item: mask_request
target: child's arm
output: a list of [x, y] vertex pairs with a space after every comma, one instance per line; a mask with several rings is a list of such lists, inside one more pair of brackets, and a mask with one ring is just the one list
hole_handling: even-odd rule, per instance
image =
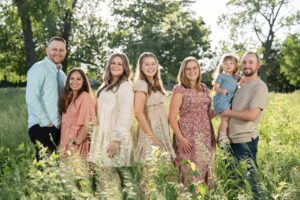
[[214, 90], [218, 93], [220, 93], [224, 95], [227, 95], [228, 91], [229, 90], [221, 88], [219, 83], [215, 83], [214, 86]]

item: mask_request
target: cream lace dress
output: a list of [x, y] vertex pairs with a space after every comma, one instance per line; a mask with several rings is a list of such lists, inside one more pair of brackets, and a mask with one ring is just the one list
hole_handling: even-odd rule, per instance
[[[104, 89], [100, 94], [97, 100], [98, 109], [97, 107], [98, 119], [99, 125], [94, 131], [91, 137], [90, 161], [100, 166], [109, 167], [113, 167], [130, 166], [132, 159], [132, 136], [130, 131], [132, 120], [134, 94], [132, 86], [127, 80], [120, 85], [118, 90], [114, 92], [110, 90], [108, 91]], [[115, 155], [112, 159], [108, 157], [107, 151], [108, 147], [112, 140], [120, 141], [120, 150], [119, 154]]]

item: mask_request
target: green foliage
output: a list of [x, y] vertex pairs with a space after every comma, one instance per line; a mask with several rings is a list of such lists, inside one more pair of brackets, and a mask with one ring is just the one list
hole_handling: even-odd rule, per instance
[[[300, 10], [291, 6], [292, 0], [231, 0], [227, 2], [228, 12], [224, 13], [219, 19], [219, 24], [229, 29], [230, 31], [230, 40], [223, 43], [223, 49], [229, 49], [229, 51], [234, 51], [241, 52], [242, 49], [258, 49], [262, 55], [264, 65], [261, 69], [260, 76], [267, 84], [272, 91], [282, 92], [283, 91], [288, 92], [296, 89], [285, 80], [290, 78], [284, 73], [282, 74], [280, 70], [277, 70], [278, 66], [278, 60], [274, 59], [279, 52], [276, 46], [278, 43], [278, 32], [283, 31], [294, 32], [298, 31], [296, 28], [300, 21]], [[287, 73], [293, 73], [291, 70]]]
[[[243, 35], [252, 30], [256, 37], [256, 42], [259, 42], [261, 46], [265, 48], [268, 46], [272, 47], [274, 40], [276, 37], [275, 33], [279, 30], [286, 30], [293, 27], [297, 25], [300, 19], [299, 16], [300, 10], [296, 10], [289, 7], [291, 0], [230, 0], [227, 4], [229, 11], [223, 14], [219, 19], [219, 24], [229, 28], [231, 33], [232, 38], [241, 42], [250, 37], [250, 38], [254, 35]], [[265, 27], [262, 25], [267, 24]], [[239, 39], [243, 38], [243, 40]]]
[[[1, 112], [0, 117], [1, 122], [0, 135], [0, 147], [6, 147], [13, 150], [19, 146], [22, 142], [26, 145], [31, 144], [27, 132], [27, 109], [25, 105], [25, 90], [18, 88], [0, 88], [0, 108]], [[11, 134], [13, 133], [19, 133], [17, 134]]]
[[109, 51], [108, 44], [108, 35], [109, 25], [100, 18], [102, 17], [92, 14], [86, 14], [89, 13], [96, 13], [98, 8], [102, 5], [99, 5], [99, 1], [84, 1], [79, 4], [80, 7], [74, 15], [75, 21], [74, 19], [72, 38], [70, 41], [70, 45], [72, 48], [70, 53], [69, 60], [72, 69], [74, 67], [85, 66], [88, 70], [88, 74], [90, 79], [99, 81], [102, 80], [102, 73], [106, 63], [107, 55]]
[[33, 199], [37, 199], [42, 196], [45, 199], [85, 199], [90, 198], [94, 196], [92, 192], [92, 186], [90, 180], [88, 163], [81, 159], [78, 155], [74, 155], [74, 154], [69, 157], [64, 159], [59, 157], [56, 153], [47, 158], [45, 149], [41, 149], [43, 160], [36, 162], [35, 160], [33, 163], [33, 167], [29, 170], [28, 175], [29, 175], [27, 185], [30, 185], [30, 192], [21, 196], [24, 198]]
[[280, 92], [291, 92], [298, 88], [297, 87], [291, 84], [284, 73], [282, 73], [279, 60], [281, 56], [281, 52], [280, 51], [278, 46], [276, 50], [272, 50], [272, 56], [267, 64], [263, 59], [259, 75], [260, 74], [263, 68], [267, 77], [267, 85], [269, 89], [269, 91]]
[[[100, 72], [104, 65], [108, 49], [107, 39], [108, 30], [107, 25], [98, 15], [94, 15], [97, 11], [100, 1], [77, 1], [76, 7], [73, 10], [72, 5], [76, 0], [66, 0], [58, 1], [48, 0], [42, 1], [14, 0], [5, 2], [1, 1], [0, 6], [0, 79], [12, 83], [25, 82], [27, 69], [26, 62], [26, 52], [24, 44], [24, 33], [22, 33], [21, 17], [28, 13], [33, 36], [33, 47], [36, 61], [41, 60], [45, 55], [45, 48], [48, 40], [55, 35], [65, 37], [67, 31], [71, 29], [70, 38], [66, 38], [69, 52], [68, 65], [66, 69], [81, 66], [83, 63], [90, 71], [99, 76]], [[19, 14], [16, 5], [21, 4], [26, 7]], [[71, 27], [66, 27], [66, 20], [70, 20]], [[66, 19], [68, 13], [72, 13], [71, 19]], [[96, 76], [92, 78], [100, 78]]]
[[22, 42], [22, 36], [19, 31], [21, 28], [20, 20], [18, 18], [16, 14], [16, 8], [11, 6], [10, 4], [0, 4], [0, 81], [5, 80], [13, 83], [25, 81], [26, 68], [25, 63], [25, 59], [24, 46]]
[[300, 82], [300, 35], [294, 34], [295, 35], [291, 35], [287, 36], [287, 37], [283, 43], [281, 50], [281, 56], [277, 59], [280, 64], [280, 69], [281, 71], [287, 78], [292, 85], [298, 85]]
[[112, 10], [117, 22], [117, 29], [112, 33], [110, 47], [117, 47], [125, 51], [134, 67], [136, 66], [138, 56], [143, 52], [150, 51], [157, 55], [161, 65], [163, 68], [162, 73], [164, 81], [175, 81], [181, 61], [188, 56], [194, 56], [199, 59], [202, 55], [202, 52], [209, 50], [208, 36], [209, 32], [202, 19], [195, 19], [190, 12], [183, 11], [178, 1], [164, 0], [153, 1], [155, 0], [130, 1], [125, 5], [120, 2], [122, 1], [115, 0], [111, 5]]
[[[144, 195], [140, 184], [143, 166], [137, 165], [130, 168], [119, 169], [123, 178], [123, 187], [121, 191], [115, 176], [108, 176], [108, 181], [104, 186], [96, 184], [102, 177], [110, 174], [96, 167], [91, 171], [91, 166], [71, 153], [69, 158], [61, 159], [55, 154], [39, 162], [34, 162], [34, 150], [28, 138], [26, 124], [27, 117], [24, 96], [24, 89], [0, 89], [0, 115], [1, 119], [0, 130], [0, 199], [88, 199], [108, 199], [112, 193], [123, 195], [123, 199], [142, 199]], [[260, 134], [260, 139], [258, 151], [258, 182], [261, 199], [300, 199], [300, 167], [300, 116], [298, 116], [300, 91], [289, 94], [271, 94], [269, 101], [259, 128]], [[249, 185], [244, 179], [233, 179], [234, 176], [245, 177], [246, 163], [242, 163], [234, 169], [230, 170], [233, 159], [225, 150], [217, 150], [215, 185], [211, 188], [207, 188], [200, 183], [194, 183], [186, 189], [178, 181], [178, 171], [173, 165], [165, 160], [164, 154], [155, 151], [156, 158], [153, 162], [149, 172], [148, 186], [150, 190], [150, 199], [211, 199], [215, 200], [236, 199], [251, 199]], [[213, 120], [215, 130], [219, 121]], [[196, 176], [199, 172], [195, 171], [189, 175]], [[193, 170], [193, 163], [187, 162]]]
[[[33, 154], [33, 150], [30, 146], [22, 144], [17, 144], [19, 145], [10, 149], [2, 145], [1, 144], [0, 151], [0, 190], [1, 196], [0, 194], [0, 199], [20, 199], [23, 195], [31, 191], [27, 184], [28, 178], [28, 172], [32, 166]], [[4, 138], [1, 136], [1, 140]]]

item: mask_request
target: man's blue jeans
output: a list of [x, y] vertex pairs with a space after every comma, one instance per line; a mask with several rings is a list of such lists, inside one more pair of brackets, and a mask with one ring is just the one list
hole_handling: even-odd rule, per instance
[[239, 143], [231, 144], [231, 152], [233, 155], [236, 161], [239, 162], [243, 160], [245, 160], [247, 164], [247, 169], [248, 173], [247, 175], [247, 179], [250, 183], [253, 196], [253, 199], [259, 199], [259, 193], [258, 193], [256, 176], [257, 164], [256, 159], [259, 136], [251, 141], [246, 143]]

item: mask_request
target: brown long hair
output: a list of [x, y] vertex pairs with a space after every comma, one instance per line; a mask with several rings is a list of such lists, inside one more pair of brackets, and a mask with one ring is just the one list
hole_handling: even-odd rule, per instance
[[[135, 80], [144, 80], [147, 82], [148, 86], [148, 94], [150, 94], [152, 92], [160, 91], [161, 93], [165, 95], [166, 93], [163, 86], [161, 79], [160, 71], [159, 67], [159, 63], [157, 58], [154, 53], [148, 52], [144, 52], [139, 56], [136, 69], [136, 76]], [[150, 57], [154, 58], [157, 64], [157, 71], [153, 77], [154, 83], [152, 84], [148, 81], [143, 71], [142, 72], [142, 67], [144, 60], [145, 57]]]
[[[118, 89], [121, 83], [122, 83], [125, 81], [129, 81], [132, 72], [129, 64], [129, 60], [126, 54], [119, 52], [117, 53], [115, 53], [111, 54], [109, 58], [105, 68], [105, 72], [103, 76], [103, 82], [101, 86], [99, 88], [97, 92], [97, 96], [98, 98], [100, 94], [104, 89], [107, 90], [111, 90], [115, 93]], [[123, 73], [116, 83], [112, 84], [111, 85], [112, 80], [112, 76], [110, 67], [112, 63], [112, 62], [115, 57], [120, 57], [122, 61], [124, 71]]]
[[194, 61], [197, 65], [199, 69], [199, 75], [196, 81], [196, 85], [195, 88], [197, 91], [201, 91], [202, 90], [201, 81], [201, 75], [202, 77], [200, 65], [198, 61], [195, 57], [189, 56], [184, 59], [181, 64], [177, 78], [177, 82], [183, 86], [187, 88], [191, 88], [191, 85], [186, 75], [185, 69], [186, 69], [188, 63]]
[[79, 68], [73, 68], [68, 74], [63, 91], [62, 96], [60, 103], [60, 108], [59, 110], [60, 114], [65, 113], [66, 113], [67, 110], [72, 100], [73, 96], [73, 92], [71, 88], [70, 87], [70, 79], [72, 74], [76, 72], [78, 72], [81, 76], [83, 80], [83, 84], [81, 88], [80, 88], [76, 97], [75, 100], [79, 97], [81, 93], [85, 91], [86, 92], [90, 94], [92, 97], [92, 91], [88, 80], [83, 70]]

